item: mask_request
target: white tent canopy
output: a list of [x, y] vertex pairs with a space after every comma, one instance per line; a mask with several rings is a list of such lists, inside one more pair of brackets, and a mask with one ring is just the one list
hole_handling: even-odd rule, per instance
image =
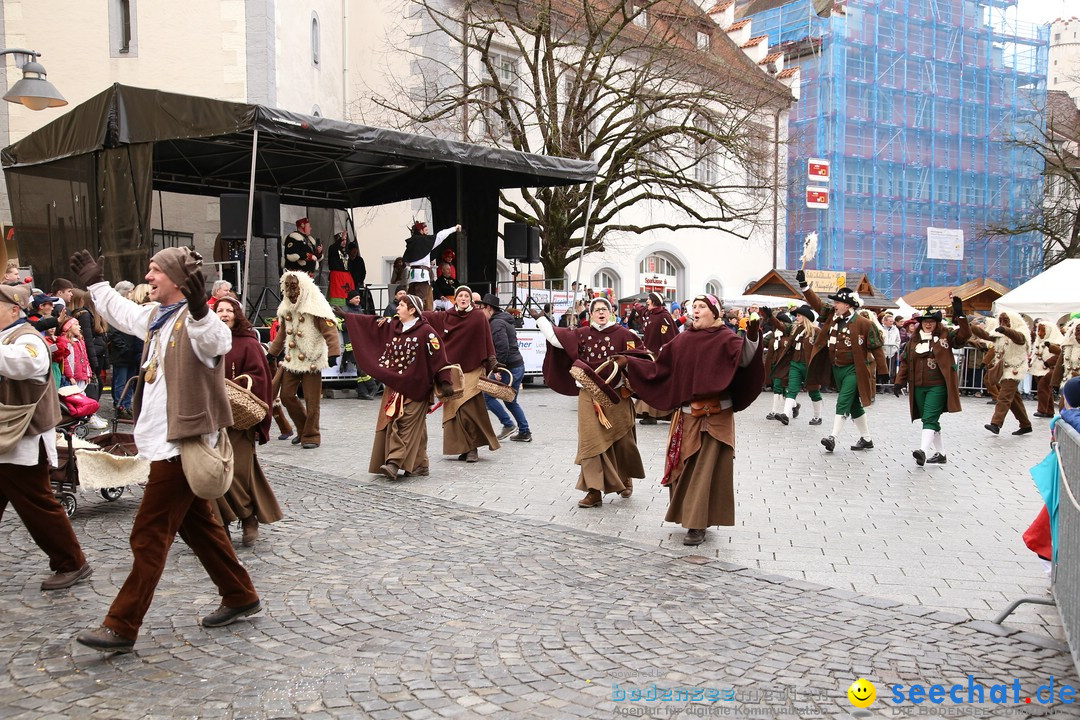
[[994, 304], [994, 315], [1003, 312], [1017, 312], [1033, 318], [1042, 317], [1055, 320], [1060, 316], [1080, 310], [1080, 259], [1068, 259], [1060, 262], [999, 298]]

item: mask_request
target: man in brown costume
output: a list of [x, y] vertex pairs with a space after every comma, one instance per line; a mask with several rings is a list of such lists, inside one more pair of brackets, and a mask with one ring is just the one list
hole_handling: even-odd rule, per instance
[[598, 507], [603, 504], [602, 494], [616, 492], [626, 499], [632, 495], [634, 478], [643, 478], [645, 474], [636, 441], [634, 404], [628, 397], [604, 411], [588, 392], [581, 393], [570, 371], [575, 362], [580, 362], [594, 370], [610, 356], [639, 348], [637, 335], [617, 324], [614, 318], [610, 302], [602, 297], [591, 301], [589, 325], [577, 328], [555, 328], [535, 306], [529, 311], [548, 342], [543, 368], [545, 384], [560, 394], [578, 397], [578, 449], [575, 463], [581, 466], [577, 489], [587, 492], [577, 505], [584, 508]]
[[[281, 279], [282, 300], [277, 311], [279, 331], [269, 346], [268, 353], [276, 357], [284, 351], [283, 370], [280, 392], [281, 400], [297, 429], [297, 435], [292, 441], [293, 445], [301, 444], [303, 449], [317, 449], [321, 442], [320, 419], [322, 388], [321, 369], [336, 365], [340, 352], [340, 342], [333, 310], [311, 278], [304, 272], [285, 272]], [[298, 390], [303, 387], [303, 403], [298, 396]]]
[[665, 521], [679, 523], [689, 531], [683, 541], [685, 545], [699, 545], [705, 540], [706, 528], [716, 525], [734, 526], [734, 479], [735, 413], [749, 406], [761, 392], [764, 376], [758, 319], [749, 320], [744, 338], [727, 328], [722, 319], [722, 304], [715, 296], [708, 294], [695, 297], [692, 306], [693, 324], [674, 341], [663, 347], [655, 362], [633, 357], [619, 357], [616, 362], [623, 365], [628, 384], [638, 396], [656, 407], [676, 410], [667, 447], [663, 484], [669, 487], [670, 497]]
[[7, 449], [0, 453], [0, 518], [10, 501], [34, 541], [48, 556], [54, 575], [41, 582], [41, 590], [66, 589], [91, 574], [92, 570], [85, 558], [67, 515], [53, 493], [49, 478], [49, 466], [57, 464], [54, 428], [60, 419], [59, 402], [50, 371], [50, 354], [41, 334], [22, 317], [30, 299], [30, 287], [3, 285], [0, 290], [0, 401], [5, 406], [33, 406], [29, 424], [18, 436], [7, 435], [0, 439]]
[[[952, 413], [961, 412], [958, 369], [952, 348], [962, 347], [970, 337], [971, 331], [959, 297], [953, 297], [952, 308], [956, 330], [950, 330], [942, 324], [942, 312], [929, 309], [919, 317], [920, 327], [910, 337], [901, 355], [893, 391], [898, 398], [903, 387], [907, 387], [912, 421], [922, 420], [922, 438], [920, 448], [912, 452], [917, 465], [946, 464], [939, 416], [944, 412]], [[932, 449], [935, 454], [927, 456]]]
[[407, 294], [398, 304], [398, 314], [394, 320], [369, 315], [347, 314], [344, 318], [358, 364], [386, 386], [379, 408], [375, 434], [368, 472], [396, 479], [401, 470], [407, 476], [427, 476], [429, 472], [426, 420], [434, 387], [443, 397], [451, 395], [450, 372], [442, 343], [437, 333], [423, 318], [423, 299]]
[[1063, 335], [1054, 323], [1039, 319], [1036, 324], [1035, 335], [1031, 352], [1031, 375], [1037, 379], [1037, 410], [1033, 415], [1037, 418], [1053, 418], [1055, 411], [1053, 400], [1053, 376], [1060, 357]]
[[500, 444], [492, 427], [483, 393], [479, 389], [478, 380], [496, 367], [496, 355], [489, 323], [485, 314], [474, 307], [472, 290], [466, 286], [459, 286], [455, 292], [454, 308], [444, 312], [424, 312], [424, 318], [434, 329], [442, 343], [449, 363], [459, 365], [464, 376], [464, 392], [459, 396], [447, 399], [443, 405], [443, 455], [457, 455], [458, 459], [471, 463], [478, 461], [478, 448], [485, 444], [493, 451], [499, 448]]
[[[1059, 355], [1051, 379], [1051, 386], [1060, 388], [1064, 392], [1064, 386], [1071, 378], [1080, 376], [1080, 318], [1074, 318], [1063, 329]], [[1062, 407], [1064, 407], [1064, 401], [1062, 397]]]
[[[661, 295], [656, 292], [649, 292], [647, 299], [647, 307], [644, 314], [642, 331], [644, 347], [656, 357], [659, 353], [661, 348], [674, 340], [679, 333], [678, 326], [665, 306]], [[641, 425], [655, 425], [658, 420], [668, 420], [671, 416], [670, 412], [657, 410], [642, 400], [637, 403], [637, 413], [642, 416]]]
[[806, 281], [804, 272], [797, 271], [797, 279], [809, 305], [819, 314], [821, 326], [814, 343], [808, 370], [808, 382], [822, 386], [834, 386], [837, 391], [836, 412], [831, 434], [820, 441], [830, 454], [835, 449], [836, 439], [847, 417], [852, 417], [861, 437], [850, 449], [860, 451], [874, 448], [868, 427], [865, 408], [873, 403], [876, 390], [876, 369], [888, 367], [882, 349], [882, 338], [871, 320], [855, 312], [861, 304], [858, 294], [847, 287], [840, 288], [836, 294], [828, 296], [835, 304], [827, 309]]
[[1017, 312], [1001, 312], [998, 317], [998, 323], [991, 333], [978, 326], [971, 326], [972, 333], [981, 340], [993, 341], [996, 363], [989, 373], [996, 381], [997, 387], [995, 410], [990, 423], [983, 426], [991, 432], [998, 435], [1007, 414], [1011, 411], [1021, 425], [1012, 435], [1030, 434], [1034, 430], [1025, 408], [1019, 386], [1029, 368], [1028, 357], [1030, 345], [1030, 330], [1026, 322]]
[[230, 329], [209, 312], [201, 257], [185, 247], [163, 249], [152, 257], [146, 277], [152, 303], [140, 306], [116, 293], [104, 279], [104, 259], [95, 260], [83, 249], [71, 257], [71, 268], [90, 291], [99, 312], [112, 327], [145, 340], [141, 369], [133, 400], [135, 442], [140, 455], [150, 461], [149, 477], [131, 530], [132, 568], [100, 628], [79, 633], [78, 643], [106, 652], [131, 652], [165, 566], [169, 549], [178, 532], [209, 574], [223, 600], [219, 608], [202, 619], [203, 627], [222, 627], [262, 609], [250, 577], [237, 558], [227, 533], [212, 511], [210, 501], [194, 495], [181, 462], [181, 443], [198, 438], [215, 448], [233, 419], [225, 389], [223, 356], [231, 349]]

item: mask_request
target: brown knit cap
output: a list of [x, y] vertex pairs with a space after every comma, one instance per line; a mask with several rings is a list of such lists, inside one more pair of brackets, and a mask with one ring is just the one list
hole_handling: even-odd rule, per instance
[[165, 248], [154, 255], [151, 259], [151, 263], [156, 263], [172, 282], [179, 286], [183, 286], [189, 276], [202, 266], [203, 260], [200, 254], [186, 247]]
[[20, 286], [16, 285], [0, 285], [0, 302], [4, 302], [18, 306], [24, 310], [28, 307], [31, 295], [30, 288], [24, 285]]

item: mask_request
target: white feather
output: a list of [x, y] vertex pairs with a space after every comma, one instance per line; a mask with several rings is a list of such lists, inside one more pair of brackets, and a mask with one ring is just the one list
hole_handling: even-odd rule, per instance
[[801, 261], [804, 263], [813, 259], [816, 255], [818, 244], [818, 236], [816, 232], [811, 232], [804, 238], [804, 246]]

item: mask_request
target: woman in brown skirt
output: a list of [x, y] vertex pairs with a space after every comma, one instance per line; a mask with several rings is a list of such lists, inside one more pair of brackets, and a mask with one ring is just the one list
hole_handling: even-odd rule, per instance
[[500, 444], [492, 427], [484, 396], [477, 385], [482, 376], [496, 368], [496, 357], [490, 325], [485, 314], [474, 307], [471, 288], [461, 285], [455, 292], [453, 309], [443, 312], [424, 312], [423, 317], [434, 329], [443, 344], [448, 363], [459, 365], [464, 376], [464, 392], [459, 396], [446, 400], [443, 406], [443, 455], [457, 455], [459, 460], [478, 462], [478, 449], [485, 444], [491, 451], [498, 450]]
[[379, 411], [368, 472], [396, 479], [401, 471], [407, 476], [425, 476], [429, 474], [426, 420], [434, 388], [444, 397], [451, 395], [450, 372], [442, 342], [436, 332], [422, 317], [423, 300], [413, 295], [408, 295], [398, 303], [396, 319], [348, 313], [343, 319], [353, 344], [353, 352], [359, 366], [365, 368], [371, 376], [386, 385]]
[[616, 323], [609, 300], [597, 297], [590, 304], [590, 322], [586, 326], [572, 329], [554, 328], [537, 308], [529, 310], [548, 343], [543, 368], [545, 384], [560, 394], [578, 397], [578, 449], [575, 461], [581, 468], [576, 488], [587, 493], [578, 503], [578, 507], [589, 508], [602, 506], [604, 494], [617, 493], [624, 498], [629, 498], [633, 490], [633, 478], [643, 478], [645, 474], [636, 441], [635, 412], [633, 400], [626, 398], [606, 409], [596, 402], [588, 392], [580, 392], [571, 370], [578, 362], [594, 370], [614, 354], [639, 349], [637, 335]]
[[750, 405], [761, 391], [765, 374], [760, 349], [759, 320], [751, 319], [744, 339], [728, 329], [722, 321], [722, 305], [715, 296], [707, 294], [695, 297], [692, 306], [693, 324], [664, 349], [656, 361], [624, 356], [616, 361], [624, 366], [626, 380], [637, 395], [658, 409], [679, 409], [673, 420], [666, 453], [665, 474], [661, 484], [669, 486], [670, 499], [665, 521], [679, 523], [688, 530], [684, 545], [699, 545], [705, 540], [706, 528], [716, 525], [734, 526], [734, 451], [735, 413]]
[[[661, 295], [655, 291], [649, 293], [647, 299], [647, 309], [645, 313], [642, 330], [643, 340], [645, 348], [655, 356], [659, 355], [661, 348], [674, 340], [679, 333], [678, 326], [665, 306]], [[658, 420], [670, 420], [671, 412], [654, 409], [644, 401], [638, 401], [637, 406], [637, 414], [642, 417], [641, 425], [656, 425]]]
[[[268, 412], [261, 423], [245, 430], [230, 427], [227, 432], [234, 451], [234, 477], [228, 493], [212, 505], [225, 525], [239, 519], [243, 530], [242, 541], [243, 546], [252, 546], [259, 537], [259, 525], [279, 521], [283, 515], [275, 495], [259, 464], [256, 453], [256, 444], [266, 444], [270, 434], [271, 416]], [[251, 380], [250, 390], [269, 406], [273, 402], [269, 367], [265, 352], [239, 302], [229, 296], [218, 300], [215, 306], [216, 315], [231, 329], [233, 336], [232, 348], [223, 359], [227, 379], [247, 387], [245, 376]]]

